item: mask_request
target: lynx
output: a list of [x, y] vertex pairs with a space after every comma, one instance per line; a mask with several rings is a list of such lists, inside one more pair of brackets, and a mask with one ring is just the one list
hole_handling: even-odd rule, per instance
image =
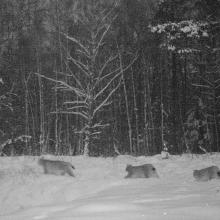
[[154, 177], [158, 178], [159, 177], [157, 173], [156, 168], [151, 164], [145, 164], [143, 165], [137, 166], [127, 165], [126, 170], [128, 172], [127, 176], [124, 177], [126, 178], [147, 178]]
[[193, 173], [194, 178], [198, 181], [208, 181], [212, 179], [217, 179], [219, 178], [220, 180], [220, 171], [218, 167], [216, 166], [212, 166], [199, 170], [194, 170]]
[[74, 177], [74, 175], [73, 170], [75, 169], [73, 165], [71, 163], [62, 161], [47, 160], [47, 159], [40, 158], [38, 161], [38, 164], [42, 166], [44, 170], [44, 173], [47, 174], [61, 175], [65, 175], [66, 173], [73, 177]]

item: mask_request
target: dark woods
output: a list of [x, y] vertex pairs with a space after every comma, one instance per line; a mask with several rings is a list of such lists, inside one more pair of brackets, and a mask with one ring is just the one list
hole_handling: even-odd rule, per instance
[[216, 0], [211, 1], [201, 0], [160, 0], [56, 0], [1, 0], [0, 9], [0, 134], [0, 155], [19, 155], [24, 154], [35, 155], [46, 153], [73, 155], [82, 154], [94, 156], [111, 156], [117, 154], [149, 155], [161, 152], [166, 147], [170, 153], [181, 153], [185, 152], [202, 153], [220, 150], [220, 2]]

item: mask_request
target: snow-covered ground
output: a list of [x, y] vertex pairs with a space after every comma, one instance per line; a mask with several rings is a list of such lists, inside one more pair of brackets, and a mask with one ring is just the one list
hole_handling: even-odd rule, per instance
[[[70, 157], [60, 157], [58, 158], [72, 163], [76, 169], [75, 171], [76, 177], [62, 176], [44, 175], [41, 168], [37, 163], [38, 157], [0, 157], [0, 220], [36, 220], [40, 219], [47, 220], [159, 220], [220, 220], [220, 180], [215, 179], [207, 182], [196, 182], [192, 175], [193, 170], [204, 168], [210, 165], [216, 165], [220, 167], [220, 154], [209, 155], [191, 156], [193, 155], [172, 156], [166, 160], [162, 160], [160, 155], [149, 157], [118, 156], [117, 158], [87, 158], [82, 156]], [[125, 168], [127, 164], [138, 165], [151, 162], [157, 169], [160, 178], [142, 179], [123, 179], [126, 174]]]

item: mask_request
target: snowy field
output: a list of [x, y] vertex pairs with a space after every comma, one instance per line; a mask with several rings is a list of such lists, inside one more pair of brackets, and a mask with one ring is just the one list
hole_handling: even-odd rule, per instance
[[[220, 167], [220, 154], [209, 155], [191, 156], [193, 155], [173, 156], [167, 160], [162, 160], [160, 155], [149, 157], [120, 156], [116, 158], [87, 158], [82, 156], [70, 157], [61, 157], [57, 158], [71, 162], [75, 167], [75, 178], [68, 176], [62, 176], [44, 175], [41, 168], [37, 163], [38, 157], [0, 157], [0, 220], [112, 220], [201, 220], [220, 220], [220, 180], [215, 179], [207, 182], [196, 182], [191, 174], [194, 169], [200, 169], [212, 165], [216, 165]], [[127, 164], [138, 165], [151, 162], [157, 169], [160, 178], [142, 179], [123, 179], [126, 174], [125, 168]]]

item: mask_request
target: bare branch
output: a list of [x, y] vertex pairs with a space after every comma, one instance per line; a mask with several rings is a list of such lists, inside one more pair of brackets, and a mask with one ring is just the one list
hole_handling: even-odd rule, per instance
[[81, 43], [78, 41], [80, 40], [78, 40], [73, 37], [71, 37], [64, 33], [62, 33], [65, 37], [73, 42], [74, 42], [79, 46], [86, 52], [87, 56], [90, 56], [90, 54], [86, 47]]
[[107, 103], [103, 104], [103, 107], [110, 106], [108, 105], [112, 104], [112, 101], [108, 101], [110, 102], [105, 102]]
[[118, 4], [117, 1], [115, 1], [113, 6], [111, 10], [107, 13], [105, 13], [107, 14], [103, 17], [101, 22], [105, 22], [103, 21], [106, 20], [107, 16], [108, 18], [109, 16], [115, 8], [117, 5]]
[[58, 71], [54, 71], [54, 73], [66, 76], [67, 77], [71, 77], [72, 75], [62, 72]]
[[200, 78], [212, 87], [214, 87], [214, 84], [212, 83], [208, 80], [201, 76], [198, 77]]
[[138, 57], [138, 55], [137, 52], [133, 59], [126, 67], [121, 70], [121, 73], [125, 71], [131, 67], [137, 59]]
[[79, 108], [86, 108], [87, 109], [89, 107], [81, 105], [79, 106], [67, 107], [68, 110], [78, 109]]
[[60, 90], [67, 91], [71, 91], [71, 89], [70, 89], [65, 86], [61, 85], [60, 86], [57, 85], [56, 84], [55, 89]]
[[101, 131], [96, 131], [98, 132], [94, 132], [89, 135], [92, 136], [93, 136], [101, 134]]
[[91, 59], [91, 56], [87, 55], [87, 53], [79, 49], [77, 49], [76, 52], [80, 53], [78, 54], [83, 54], [85, 56], [89, 59]]
[[201, 92], [202, 94], [210, 96], [213, 98], [215, 98], [215, 95], [213, 93], [205, 92]]
[[[118, 68], [116, 69], [102, 77], [103, 78], [98, 78], [95, 83], [93, 88], [95, 88], [105, 79], [112, 75], [117, 74], [118, 74], [117, 72], [121, 70], [119, 69], [121, 68]], [[119, 73], [120, 74], [122, 72]]]
[[88, 69], [83, 63], [77, 60], [70, 56], [67, 58], [72, 61], [76, 66], [84, 72], [87, 77], [90, 77], [89, 74], [90, 71]]
[[81, 112], [67, 111], [60, 111], [56, 112], [51, 112], [51, 114], [69, 114], [78, 115], [85, 119], [87, 121], [89, 121], [89, 119], [86, 115]]
[[66, 66], [67, 66], [68, 70], [70, 71], [72, 75], [71, 75], [79, 86], [80, 86], [81, 89], [84, 90], [82, 85], [80, 81], [71, 70], [69, 66], [66, 62], [67, 61], [64, 61]]
[[208, 89], [210, 89], [210, 86], [203, 85], [199, 84], [192, 83], [192, 85], [196, 87], [200, 87]]
[[53, 79], [49, 77], [47, 77], [38, 73], [33, 73], [38, 76], [49, 80], [60, 84], [63, 85], [63, 86], [71, 91], [75, 92], [76, 95], [80, 97], [84, 97], [87, 95], [78, 89], [74, 87], [67, 84], [67, 83], [60, 80]]
[[97, 112], [103, 107], [105, 106], [109, 99], [120, 86], [121, 85], [122, 77], [121, 77], [119, 81], [117, 86], [112, 90], [106, 98], [106, 99], [103, 100], [94, 111], [93, 114], [93, 118]]
[[87, 106], [88, 106], [88, 105], [86, 101], [67, 101], [63, 103], [65, 104], [63, 105], [69, 104], [73, 104], [71, 105], [78, 104], [83, 104]]
[[215, 89], [218, 89], [220, 87], [220, 83], [219, 85], [215, 86]]
[[109, 86], [117, 77], [121, 75], [121, 72], [117, 74], [104, 86], [106, 87], [104, 87], [95, 95], [94, 99], [96, 100]]
[[[125, 71], [131, 67], [136, 60], [138, 56], [137, 57], [137, 53], [134, 58], [130, 63], [131, 64], [129, 64], [123, 69], [113, 77], [101, 91], [96, 94], [95, 99], [97, 99], [97, 97], [103, 93], [108, 87], [115, 78], [116, 78]], [[122, 68], [119, 68], [114, 71], [102, 77], [96, 84], [96, 85], [102, 81], [108, 76], [121, 69]]]
[[110, 63], [118, 57], [118, 54], [117, 54], [113, 57], [111, 56], [104, 64], [101, 69], [99, 73], [99, 78], [100, 78], [103, 72], [108, 65]]
[[115, 16], [114, 17], [111, 22], [107, 27], [105, 31], [103, 33], [100, 39], [96, 48], [95, 49], [95, 58], [97, 56], [99, 49], [106, 35], [112, 24], [115, 19], [116, 19], [117, 15]]
[[96, 39], [98, 35], [102, 30], [102, 29], [106, 27], [104, 23], [102, 26], [98, 27], [96, 32], [94, 36]]
[[92, 126], [93, 129], [98, 128], [102, 128], [108, 126], [109, 126], [109, 124], [105, 124], [97, 123]]

